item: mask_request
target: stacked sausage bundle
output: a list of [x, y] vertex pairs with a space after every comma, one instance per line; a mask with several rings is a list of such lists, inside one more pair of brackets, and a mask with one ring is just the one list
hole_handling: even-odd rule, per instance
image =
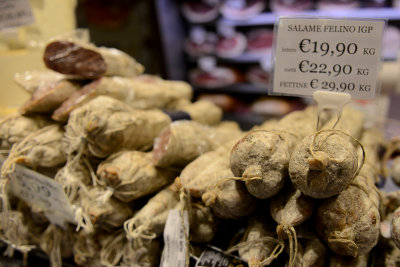
[[[189, 234], [187, 240], [195, 252], [198, 244], [220, 244], [222, 230], [232, 225], [246, 228], [242, 236], [223, 236], [228, 253], [235, 253], [251, 266], [263, 266], [286, 262], [291, 266], [365, 266], [378, 243], [380, 224], [393, 209], [386, 205], [393, 202], [376, 188], [379, 172], [378, 150], [383, 142], [380, 131], [363, 129], [363, 114], [353, 110], [345, 110], [335, 130], [331, 130], [336, 118], [324, 113], [319, 116], [323, 130], [316, 132], [317, 116], [315, 107], [291, 113], [278, 121], [268, 121], [244, 134], [234, 122], [221, 122], [222, 111], [209, 102], [200, 101], [191, 103], [191, 88], [184, 82], [166, 81], [143, 73], [143, 67], [121, 51], [65, 41], [56, 41], [47, 46], [44, 56], [46, 65], [57, 72], [27, 72], [16, 75], [16, 81], [32, 93], [32, 98], [20, 108], [20, 113], [5, 118], [0, 124], [1, 149], [9, 151], [2, 168], [0, 229], [2, 240], [10, 245], [7, 251], [11, 256], [14, 248], [26, 253], [35, 246], [47, 253], [53, 266], [61, 266], [62, 259], [73, 257], [77, 265], [85, 266], [158, 266], [161, 257], [163, 233], [170, 209], [187, 210], [189, 223]], [[12, 196], [7, 189], [17, 162], [54, 179], [61, 184], [74, 209], [76, 225], [66, 225], [62, 228], [50, 223], [42, 211]], [[183, 110], [192, 120], [172, 121], [169, 113]], [[395, 226], [397, 215], [395, 211], [393, 218]]]

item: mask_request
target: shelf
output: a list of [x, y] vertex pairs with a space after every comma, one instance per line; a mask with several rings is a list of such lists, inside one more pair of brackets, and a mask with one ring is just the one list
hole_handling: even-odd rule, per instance
[[[212, 55], [219, 61], [235, 63], [259, 63], [261, 58], [261, 56], [254, 53], [251, 53], [245, 52], [240, 55], [236, 57], [231, 58], [221, 57], [216, 56], [218, 55]], [[189, 62], [196, 63], [198, 59], [198, 57], [195, 57], [189, 56], [187, 57]]]
[[231, 26], [250, 26], [259, 25], [274, 24], [279, 16], [316, 16], [320, 17], [351, 18], [360, 18], [381, 19], [396, 20], [400, 20], [400, 10], [391, 8], [362, 8], [355, 10], [320, 10], [300, 11], [295, 13], [291, 12], [287, 12], [271, 13], [273, 12], [262, 13], [251, 19], [243, 21], [239, 21], [222, 18], [221, 17], [220, 22], [224, 23]]
[[266, 88], [261, 88], [249, 83], [238, 83], [233, 85], [225, 87], [219, 88], [211, 88], [198, 87], [194, 86], [194, 89], [195, 93], [211, 93], [216, 94], [214, 93], [231, 94], [244, 94], [263, 95], [267, 95], [268, 93], [268, 89]]
[[244, 53], [236, 57], [232, 58], [224, 58], [218, 57], [219, 60], [228, 62], [239, 63], [259, 63], [261, 58], [261, 56], [260, 55], [244, 52]]

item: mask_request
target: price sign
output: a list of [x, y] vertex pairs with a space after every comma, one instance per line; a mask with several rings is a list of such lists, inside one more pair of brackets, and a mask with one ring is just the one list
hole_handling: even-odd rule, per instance
[[30, 5], [29, 0], [0, 0], [0, 29], [5, 28], [15, 27], [27, 25], [34, 23], [34, 17], [32, 11], [32, 9]]
[[311, 96], [317, 90], [350, 94], [353, 99], [373, 99], [379, 91], [378, 84], [378, 75], [381, 59], [381, 51], [385, 20], [359, 19], [294, 18], [283, 17], [277, 22], [276, 30], [275, 56], [272, 93], [305, 96]]

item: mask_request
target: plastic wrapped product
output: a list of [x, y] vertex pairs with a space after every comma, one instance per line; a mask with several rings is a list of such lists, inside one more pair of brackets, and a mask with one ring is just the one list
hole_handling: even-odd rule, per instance
[[179, 196], [173, 191], [169, 188], [166, 188], [160, 191], [147, 202], [131, 219], [127, 220], [124, 224], [124, 228], [126, 235], [129, 239], [153, 239], [159, 236], [163, 233], [164, 227], [168, 217], [169, 210], [175, 208], [179, 203]]
[[148, 82], [141, 79], [136, 79], [120, 77], [103, 77], [86, 85], [80, 90], [74, 93], [55, 110], [52, 115], [52, 119], [63, 122], [67, 120], [70, 112], [88, 102], [98, 96], [108, 96], [121, 101], [133, 108], [138, 109], [169, 108], [173, 108], [179, 100], [183, 99], [190, 100], [192, 88], [187, 83], [178, 81], [158, 81]]
[[80, 194], [84, 191], [86, 192], [88, 186], [95, 185], [97, 184], [97, 179], [92, 179], [94, 178], [88, 165], [90, 163], [84, 158], [75, 158], [67, 161], [66, 165], [59, 169], [54, 178], [58, 182], [62, 185], [63, 189], [70, 201], [75, 201], [79, 199]]
[[198, 100], [198, 101], [191, 103], [187, 101], [181, 101], [174, 109], [180, 110], [186, 112], [190, 115], [191, 119], [202, 124], [209, 125], [216, 125], [222, 121], [223, 112], [221, 108], [209, 101], [205, 100]]
[[160, 241], [156, 239], [148, 240], [143, 240], [137, 239], [135, 240], [128, 240], [125, 245], [123, 252], [123, 258], [122, 256], [121, 266], [137, 266], [148, 267], [159, 266], [159, 262], [161, 257], [161, 246]]
[[[15, 249], [26, 255], [31, 250], [35, 247], [30, 237], [30, 230], [24, 221], [25, 221], [24, 215], [21, 211], [13, 210], [9, 210], [9, 211], [2, 213], [0, 217], [0, 233], [2, 241], [7, 244], [7, 248], [4, 253], [5, 256], [13, 257]], [[4, 203], [1, 204], [4, 205]]]
[[100, 245], [97, 240], [95, 234], [85, 234], [84, 232], [80, 232], [78, 233], [77, 233], [75, 242], [73, 246], [74, 261], [77, 265], [82, 266], [88, 266], [89, 263], [92, 262], [95, 257], [98, 256], [97, 254], [100, 249]]
[[64, 135], [64, 131], [60, 125], [51, 125], [40, 129], [28, 135], [18, 143], [12, 147], [8, 157], [2, 167], [2, 172], [3, 176], [6, 176], [13, 171], [14, 164], [18, 163], [22, 163], [32, 168], [42, 167], [49, 168], [58, 167], [66, 162], [66, 158], [61, 145]]
[[225, 129], [221, 126], [213, 127], [208, 127], [193, 121], [177, 121], [172, 123], [163, 130], [155, 140], [153, 150], [153, 160], [156, 166], [165, 167], [184, 167], [199, 156], [220, 146], [225, 144], [231, 140], [238, 139], [241, 134], [242, 134], [240, 129]]
[[[183, 100], [187, 101], [191, 100], [193, 96], [193, 92], [192, 88], [190, 84], [184, 81], [176, 80], [165, 80], [155, 75], [143, 74], [133, 78], [137, 85], [133, 86], [136, 90], [136, 95], [137, 99], [150, 99], [156, 94], [158, 99], [152, 99], [155, 103], [159, 103], [161, 104], [151, 106], [147, 104], [143, 107], [148, 108], [157, 107], [169, 109], [175, 109], [176, 104]], [[152, 85], [151, 87], [140, 86], [144, 83]], [[139, 108], [141, 107], [134, 104], [133, 103], [133, 107]], [[155, 93], [149, 94], [152, 90]], [[167, 99], [163, 99], [164, 94]]]
[[[77, 152], [82, 145], [87, 146], [90, 154], [96, 157], [104, 158], [115, 152], [122, 150], [146, 150], [152, 147], [155, 138], [161, 131], [166, 126], [171, 122], [169, 117], [164, 113], [158, 110], [136, 110], [117, 100], [110, 97], [103, 96], [99, 96], [88, 103], [73, 111], [66, 127], [66, 136], [64, 144], [67, 154], [71, 155], [72, 153]], [[87, 144], [81, 143], [83, 137]]]
[[208, 190], [213, 187], [219, 182], [227, 178], [231, 178], [233, 176], [231, 171], [229, 168], [229, 150], [225, 147], [221, 147], [216, 150], [207, 152], [197, 158], [185, 167], [182, 171], [179, 178], [174, 181], [178, 188], [183, 187], [192, 197], [199, 198]]
[[187, 121], [177, 121], [172, 123], [163, 130], [155, 140], [153, 151], [153, 160], [156, 165], [162, 167], [174, 166], [175, 167], [183, 167], [202, 154], [213, 149], [216, 145], [213, 141], [210, 134], [212, 129], [196, 122], [192, 121]]
[[66, 231], [53, 224], [49, 224], [47, 228], [43, 233], [40, 238], [39, 245], [42, 250], [49, 256], [50, 260], [51, 266], [56, 267], [62, 267], [62, 259], [70, 258], [73, 254], [73, 245], [75, 241], [75, 237], [73, 229], [70, 228]]
[[108, 190], [97, 186], [89, 189], [87, 195], [81, 195], [81, 204], [85, 212], [89, 215], [91, 219], [93, 224], [97, 225], [103, 229], [108, 230], [114, 230], [118, 228], [122, 227], [125, 221], [132, 216], [132, 211], [129, 205], [114, 198], [110, 197]]
[[7, 116], [0, 120], [0, 145], [1, 149], [10, 149], [12, 145], [19, 142], [24, 138], [31, 133], [36, 131], [43, 127], [49, 123], [47, 120], [40, 117], [34, 117], [24, 116], [17, 114], [14, 114]]
[[20, 72], [14, 74], [14, 81], [21, 87], [26, 91], [31, 94], [38, 90], [42, 90], [50, 85], [63, 79], [65, 79], [65, 76], [59, 73], [49, 70], [41, 71], [34, 70], [30, 71]]
[[81, 85], [67, 80], [59, 80], [37, 90], [33, 93], [31, 98], [26, 102], [23, 105], [19, 110], [21, 114], [40, 113], [46, 113], [50, 114], [57, 108], [67, 99], [74, 93], [80, 89]]
[[149, 267], [158, 266], [161, 255], [161, 248], [159, 240], [156, 239], [152, 240], [127, 240], [124, 231], [117, 231], [110, 234], [103, 235], [100, 239], [101, 248], [99, 253], [100, 263], [101, 266], [134, 266]]
[[120, 231], [115, 231], [110, 234], [106, 234], [101, 236], [99, 241], [101, 246], [100, 253], [100, 260], [101, 266], [119, 266], [123, 256], [124, 250], [127, 240], [125, 236], [123, 231], [119, 230]]
[[45, 49], [43, 58], [45, 64], [48, 68], [63, 74], [85, 79], [95, 79], [105, 75], [113, 76], [132, 77], [142, 73], [144, 71], [144, 67], [127, 54], [119, 50], [113, 48], [97, 47], [87, 44], [86, 45], [75, 43], [68, 41], [55, 41], [48, 44]]
[[165, 186], [172, 183], [177, 174], [177, 171], [159, 168], [155, 167], [152, 160], [153, 156], [152, 152], [128, 151], [127, 150], [113, 154], [104, 161], [100, 163], [97, 170], [97, 174], [101, 183], [112, 188], [114, 197], [122, 201], [127, 202], [134, 200], [158, 191]]

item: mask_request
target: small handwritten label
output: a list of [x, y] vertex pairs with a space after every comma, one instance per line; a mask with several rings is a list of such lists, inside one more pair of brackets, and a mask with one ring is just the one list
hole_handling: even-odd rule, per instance
[[17, 27], [31, 24], [35, 22], [29, 0], [0, 0], [0, 29], [6, 28]]
[[[48, 219], [53, 223], [63, 227], [67, 221], [68, 222], [75, 223], [75, 216], [71, 205], [61, 185], [57, 182], [48, 177], [19, 165], [16, 165], [14, 172], [10, 174], [10, 184], [11, 192], [17, 197], [24, 200], [29, 204], [37, 207], [43, 210]], [[0, 163], [3, 164], [4, 159], [0, 158]]]

